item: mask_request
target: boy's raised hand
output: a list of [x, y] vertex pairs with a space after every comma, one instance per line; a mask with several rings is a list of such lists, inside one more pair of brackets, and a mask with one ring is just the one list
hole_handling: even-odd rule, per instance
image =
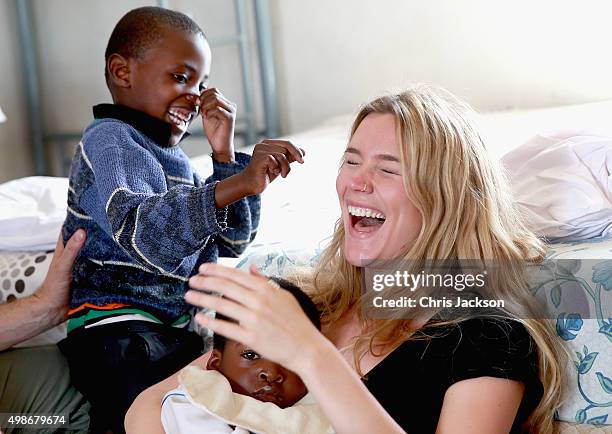
[[264, 140], [255, 146], [249, 164], [240, 172], [218, 182], [215, 188], [215, 204], [217, 208], [222, 208], [244, 197], [262, 193], [269, 184], [279, 176], [286, 177], [290, 170], [290, 163], [297, 161], [303, 164], [304, 150], [295, 146], [291, 142], [283, 140]]
[[204, 130], [212, 149], [214, 159], [220, 162], [229, 162], [234, 160], [234, 143], [233, 141], [236, 115], [236, 105], [230, 101], [216, 88], [206, 88], [200, 96], [200, 110], [202, 118]]
[[261, 194], [269, 184], [271, 182], [279, 176], [285, 178], [291, 170], [290, 164], [296, 161], [303, 164], [305, 152], [302, 148], [298, 148], [290, 142], [285, 140], [277, 140], [267, 139], [255, 145], [250, 162], [241, 174], [244, 176], [245, 181], [250, 188], [250, 194]]

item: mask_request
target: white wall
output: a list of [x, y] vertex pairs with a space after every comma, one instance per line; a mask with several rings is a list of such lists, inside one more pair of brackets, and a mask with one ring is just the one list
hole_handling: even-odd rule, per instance
[[[399, 88], [416, 81], [438, 84], [462, 96], [482, 110], [535, 107], [612, 98], [612, 58], [609, 47], [612, 37], [612, 8], [606, 0], [563, 1], [416, 0], [270, 0], [278, 82], [278, 92], [283, 133], [288, 133], [312, 126], [331, 116], [355, 111], [357, 105], [382, 92]], [[81, 131], [91, 120], [91, 104], [110, 100], [103, 79], [103, 52], [114, 23], [129, 9], [156, 2], [143, 0], [31, 0], [37, 28], [46, 128], [52, 132]], [[32, 173], [25, 112], [25, 98], [12, 0], [0, 0], [0, 104], [8, 116], [8, 123], [0, 125], [0, 182]], [[234, 31], [233, 2], [226, 0], [169, 0], [170, 6], [191, 14], [213, 40]], [[242, 99], [235, 48], [214, 49], [211, 82], [240, 104]], [[186, 144], [190, 154], [206, 152], [206, 146], [200, 141], [191, 141]]]
[[0, 182], [30, 173], [32, 169], [26, 126], [24, 121], [25, 117], [25, 107], [22, 101], [24, 97], [21, 91], [23, 86], [19, 67], [14, 60], [17, 55], [17, 34], [14, 19], [14, 1], [0, 0], [0, 105], [9, 120], [5, 123], [0, 124]]
[[274, 29], [284, 131], [301, 130], [335, 114], [354, 111], [357, 105], [382, 92], [396, 89], [416, 81], [440, 85], [462, 96], [479, 109], [489, 110], [516, 107], [536, 107], [612, 98], [612, 59], [610, 55], [612, 6], [608, 1], [575, 1], [521, 0], [509, 2], [485, 0], [440, 0], [430, 1], [408, 0], [273, 0]]

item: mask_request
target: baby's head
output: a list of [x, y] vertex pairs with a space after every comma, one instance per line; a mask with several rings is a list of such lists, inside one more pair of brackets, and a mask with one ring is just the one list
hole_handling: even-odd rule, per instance
[[146, 113], [171, 125], [171, 136], [168, 145], [175, 145], [181, 139], [190, 123], [198, 114], [200, 93], [205, 89], [210, 72], [211, 62], [211, 51], [202, 29], [189, 17], [179, 12], [157, 7], [142, 7], [128, 12], [116, 25], [110, 37], [105, 54], [105, 78], [114, 102]]
[[[291, 406], [301, 399], [307, 392], [305, 385], [295, 373], [273, 362], [262, 357], [247, 346], [219, 335], [214, 335], [213, 349], [206, 368], [216, 370], [227, 378], [234, 392], [252, 397], [261, 401], [272, 402], [282, 408]], [[305, 313], [315, 326], [320, 330], [320, 315], [315, 305], [306, 294], [293, 284], [281, 279], [273, 278], [283, 289], [289, 291], [295, 297]], [[216, 317], [228, 320], [228, 318], [218, 314]]]

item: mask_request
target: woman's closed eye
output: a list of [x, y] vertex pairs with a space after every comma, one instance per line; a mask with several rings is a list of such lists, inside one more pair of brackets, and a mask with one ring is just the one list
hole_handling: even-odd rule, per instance
[[241, 353], [241, 355], [242, 357], [248, 360], [256, 360], [261, 359], [261, 356], [257, 353], [251, 350], [246, 350]]
[[397, 170], [388, 168], [380, 168], [380, 169], [383, 173], [395, 175], [400, 175], [400, 174]]

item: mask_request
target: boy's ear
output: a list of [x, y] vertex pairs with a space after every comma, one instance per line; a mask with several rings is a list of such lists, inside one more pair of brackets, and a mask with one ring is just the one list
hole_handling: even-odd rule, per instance
[[107, 66], [109, 77], [111, 83], [118, 87], [127, 88], [131, 87], [130, 76], [130, 71], [128, 59], [117, 53], [113, 53], [109, 58], [107, 62]]
[[207, 363], [207, 369], [210, 370], [218, 370], [219, 367], [222, 359], [222, 351], [218, 349], [213, 349]]

